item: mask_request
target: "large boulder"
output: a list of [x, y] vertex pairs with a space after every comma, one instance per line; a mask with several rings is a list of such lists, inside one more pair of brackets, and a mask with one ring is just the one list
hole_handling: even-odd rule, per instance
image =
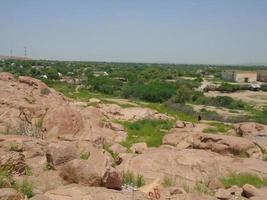
[[48, 145], [46, 155], [48, 164], [49, 164], [52, 166], [58, 165], [74, 159], [78, 157], [77, 151], [78, 151], [74, 143], [62, 141], [57, 141], [59, 142], [53, 142]]
[[102, 181], [103, 186], [109, 189], [113, 189], [120, 190], [122, 186], [122, 179], [118, 172], [116, 170], [112, 169], [111, 170], [107, 170], [104, 175]]
[[88, 186], [100, 186], [101, 184], [102, 179], [103, 175], [102, 173], [93, 163], [86, 160], [75, 159], [75, 160], [70, 161], [64, 165], [62, 167], [60, 171], [60, 176], [68, 183], [77, 183]]

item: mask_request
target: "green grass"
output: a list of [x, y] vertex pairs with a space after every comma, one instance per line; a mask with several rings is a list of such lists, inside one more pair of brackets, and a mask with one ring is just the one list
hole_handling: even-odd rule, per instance
[[213, 195], [214, 193], [213, 191], [209, 189], [207, 185], [201, 182], [197, 182], [195, 186], [194, 187], [194, 191], [200, 193], [208, 195]]
[[211, 127], [206, 128], [202, 131], [205, 133], [225, 133], [234, 127], [232, 125], [228, 125], [223, 123], [217, 122], [210, 122], [209, 124]]
[[230, 187], [234, 185], [241, 187], [246, 184], [248, 184], [252, 185], [256, 187], [260, 187], [267, 186], [267, 178], [262, 178], [255, 174], [248, 173], [244, 173], [238, 174], [233, 173], [226, 177], [221, 177], [220, 180], [226, 188]]
[[20, 183], [15, 182], [13, 183], [13, 187], [18, 191], [25, 195], [29, 198], [33, 197], [34, 195], [33, 191], [33, 187], [32, 183], [31, 183], [26, 179], [28, 178], [24, 178], [22, 182]]
[[47, 162], [43, 169], [45, 171], [55, 170], [54, 169], [54, 167], [48, 163]]
[[161, 145], [163, 136], [164, 136], [164, 133], [159, 130], [163, 129], [168, 130], [172, 127], [174, 123], [173, 121], [165, 120], [156, 120], [145, 119], [134, 122], [122, 122], [128, 134], [126, 141], [122, 142], [121, 144], [129, 149], [131, 145], [135, 143], [144, 142], [150, 147], [158, 147]]
[[18, 144], [15, 142], [11, 142], [9, 145], [9, 151], [19, 151]]
[[122, 181], [123, 179], [123, 185], [129, 185], [137, 187], [141, 187], [141, 186], [145, 185], [145, 181], [143, 176], [139, 174], [136, 176], [130, 171], [126, 171], [128, 172], [123, 172]]
[[170, 187], [175, 186], [175, 182], [171, 176], [164, 176], [163, 180], [161, 184], [162, 186], [166, 188]]
[[59, 92], [60, 92], [66, 96], [73, 99], [80, 100], [87, 100], [91, 98], [100, 98], [98, 99], [105, 98], [110, 97], [110, 96], [99, 93], [96, 93], [92, 92], [85, 88], [80, 88], [76, 91], [75, 87], [74, 85], [62, 82], [50, 82], [48, 83], [49, 87], [53, 88]]
[[159, 112], [165, 114], [167, 114], [175, 118], [175, 119], [179, 119], [185, 121], [196, 123], [197, 121], [196, 117], [193, 116], [183, 112], [177, 112], [172, 109], [168, 107], [164, 104], [158, 103], [148, 103], [150, 104], [145, 104], [145, 106], [158, 111]]

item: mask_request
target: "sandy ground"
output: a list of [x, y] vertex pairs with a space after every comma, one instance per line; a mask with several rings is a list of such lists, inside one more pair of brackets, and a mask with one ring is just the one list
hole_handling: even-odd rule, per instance
[[259, 91], [253, 92], [255, 91], [240, 91], [232, 93], [223, 93], [216, 91], [210, 91], [207, 93], [205, 93], [205, 95], [210, 97], [223, 96], [229, 96], [235, 99], [244, 101], [245, 102], [250, 103], [257, 106], [266, 106], [267, 104], [267, 92]]

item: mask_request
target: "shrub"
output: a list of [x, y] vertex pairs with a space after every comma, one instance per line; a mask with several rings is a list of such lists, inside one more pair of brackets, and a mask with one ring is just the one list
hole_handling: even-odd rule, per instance
[[42, 89], [41, 89], [40, 93], [41, 91], [41, 95], [48, 95], [50, 92], [49, 88], [44, 88]]
[[18, 144], [15, 142], [11, 142], [9, 146], [9, 150], [12, 151], [18, 151], [19, 149], [18, 148]]
[[162, 186], [166, 188], [169, 187], [175, 186], [175, 182], [171, 176], [164, 176], [162, 184]]
[[143, 176], [138, 174], [135, 178], [135, 175], [130, 171], [126, 171], [128, 172], [123, 172], [123, 185], [127, 185], [135, 187], [140, 187], [144, 185], [145, 185], [145, 181]]
[[30, 183], [27, 179], [26, 177], [25, 179], [23, 179], [22, 183], [13, 182], [15, 183], [13, 183], [13, 187], [19, 191], [20, 192], [27, 196], [29, 198], [30, 198], [34, 196], [33, 191], [33, 187], [32, 183]]
[[249, 184], [254, 186], [257, 187], [267, 186], [267, 178], [262, 178], [255, 174], [247, 173], [243, 173], [239, 174], [233, 173], [226, 177], [221, 177], [220, 180], [226, 188], [233, 186], [233, 185], [237, 185], [237, 186], [241, 187], [246, 184]]
[[55, 170], [54, 169], [54, 167], [48, 163], [47, 162], [43, 169], [45, 171]]
[[207, 185], [202, 182], [197, 182], [194, 188], [195, 191], [201, 193], [208, 195], [213, 195], [213, 191], [208, 188]]
[[84, 160], [88, 160], [90, 156], [90, 152], [82, 152], [80, 156], [80, 158]]

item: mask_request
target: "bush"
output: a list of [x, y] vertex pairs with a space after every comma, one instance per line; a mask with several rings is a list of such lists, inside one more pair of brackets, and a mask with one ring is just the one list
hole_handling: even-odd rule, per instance
[[136, 84], [133, 88], [132, 90], [133, 92], [132, 96], [146, 101], [153, 102], [162, 102], [169, 99], [172, 96], [176, 93], [176, 89], [174, 85], [170, 83], [161, 82], [157, 81], [158, 82], [153, 82], [146, 84]]
[[170, 187], [175, 186], [175, 182], [171, 176], [164, 176], [162, 184], [162, 186], [166, 188]]
[[245, 103], [240, 100], [235, 100], [232, 98], [228, 96], [220, 96], [212, 97], [198, 96], [193, 103], [204, 105], [206, 105], [218, 107], [223, 107], [231, 109], [240, 109], [244, 110], [246, 109], [250, 109], [250, 107], [249, 105]]
[[140, 187], [144, 185], [145, 185], [145, 181], [143, 176], [138, 174], [135, 178], [135, 175], [130, 171], [126, 171], [128, 172], [123, 172], [123, 185], [126, 185], [136, 187]]
[[90, 156], [90, 152], [82, 152], [80, 156], [80, 158], [84, 160], [88, 160]]
[[25, 195], [29, 198], [33, 197], [34, 196], [33, 191], [33, 187], [32, 183], [30, 183], [26, 178], [24, 179], [23, 179], [22, 183], [20, 183], [14, 182], [13, 184], [15, 189], [16, 189], [20, 192]]
[[50, 92], [49, 88], [43, 88], [42, 90], [41, 88], [41, 92], [40, 90], [41, 95], [48, 95]]

